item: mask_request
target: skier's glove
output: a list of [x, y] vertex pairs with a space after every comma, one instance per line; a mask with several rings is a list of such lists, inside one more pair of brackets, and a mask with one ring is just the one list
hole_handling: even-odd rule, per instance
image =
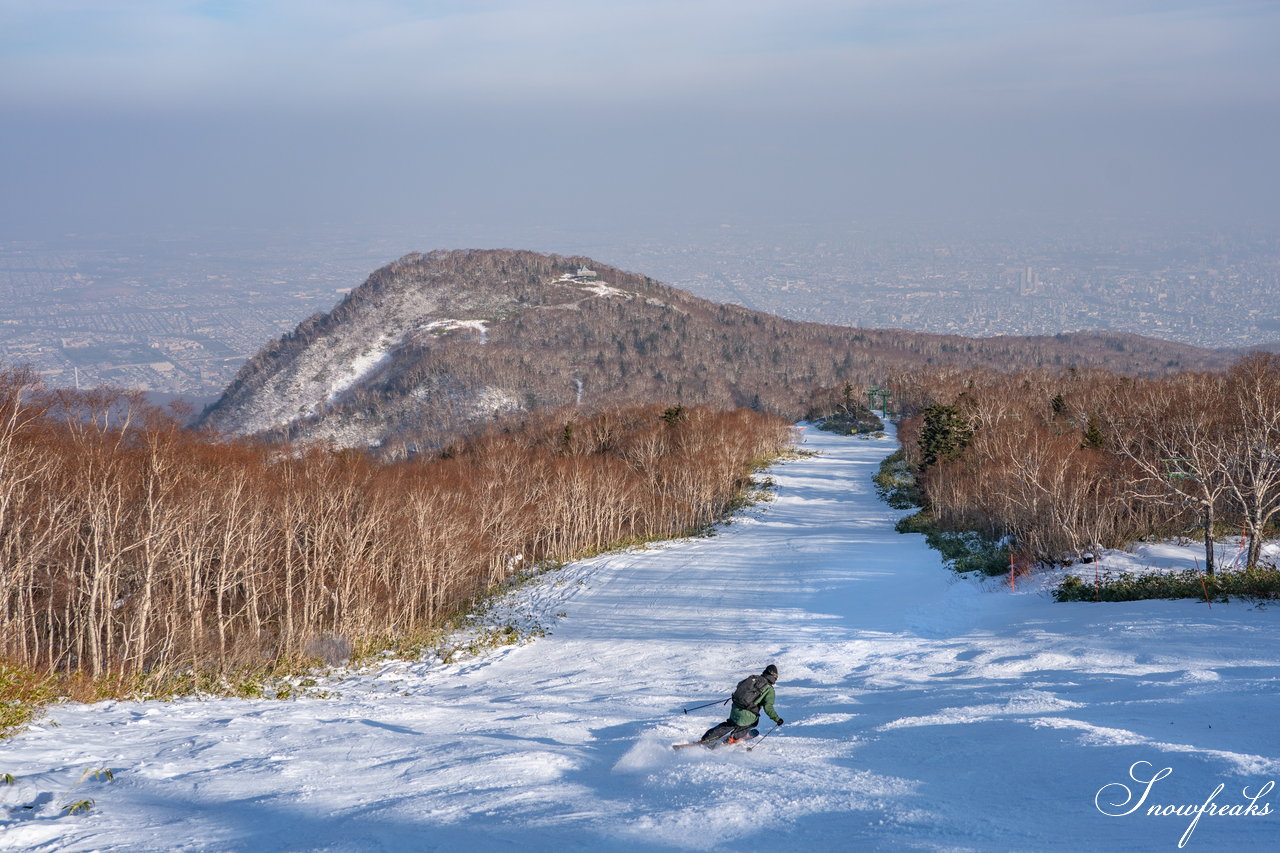
[[783, 725], [784, 721], [782, 718], [778, 719], [776, 725], [780, 727], [781, 726]]

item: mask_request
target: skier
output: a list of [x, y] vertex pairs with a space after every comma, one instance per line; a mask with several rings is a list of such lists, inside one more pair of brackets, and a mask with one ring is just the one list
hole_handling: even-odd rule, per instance
[[724, 722], [710, 729], [702, 736], [700, 743], [713, 748], [722, 738], [727, 743], [733, 743], [757, 735], [752, 727], [759, 721], [759, 714], [762, 709], [779, 727], [784, 722], [774, 709], [775, 693], [774, 686], [778, 677], [778, 670], [774, 664], [769, 664], [760, 675], [751, 675], [739, 682], [732, 697], [732, 708], [729, 718]]

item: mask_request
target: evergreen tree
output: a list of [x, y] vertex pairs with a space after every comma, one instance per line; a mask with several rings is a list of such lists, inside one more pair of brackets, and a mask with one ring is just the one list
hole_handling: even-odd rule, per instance
[[924, 422], [920, 432], [919, 443], [922, 454], [922, 468], [927, 468], [940, 461], [955, 461], [972, 440], [972, 428], [956, 406], [935, 404], [924, 410]]
[[846, 382], [842, 388], [843, 402], [843, 407], [846, 414], [853, 414], [855, 409], [854, 396], [854, 387], [852, 383]]
[[1088, 419], [1087, 427], [1083, 434], [1081, 447], [1097, 450], [1102, 449], [1104, 441], [1103, 436], [1095, 416], [1090, 415]]

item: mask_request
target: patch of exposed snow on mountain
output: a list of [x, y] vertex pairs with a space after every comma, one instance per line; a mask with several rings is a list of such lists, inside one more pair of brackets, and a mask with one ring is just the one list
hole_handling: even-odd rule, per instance
[[[394, 347], [393, 342], [383, 335], [369, 350], [357, 356], [336, 379], [332, 381], [325, 397], [325, 402], [332, 402], [343, 392], [347, 390], [388, 360]], [[317, 403], [311, 407], [311, 414], [318, 407]], [[399, 344], [398, 339], [394, 344]]]
[[486, 385], [476, 396], [474, 402], [478, 409], [488, 412], [511, 411], [521, 408], [522, 402], [517, 395], [507, 390]]
[[[606, 297], [619, 297], [629, 300], [642, 296], [637, 292], [623, 290], [601, 282], [585, 282], [574, 280], [573, 283], [578, 285], [580, 289], [587, 291], [597, 296]], [[652, 297], [644, 297], [645, 304], [657, 307], [670, 307], [665, 301]]]
[[[225, 412], [220, 427], [229, 431], [249, 434], [287, 425], [317, 412], [326, 404], [355, 387], [384, 364], [410, 336], [441, 315], [447, 295], [421, 286], [421, 282], [409, 280], [396, 289], [356, 304], [343, 323], [311, 341], [266, 377], [246, 402]], [[474, 329], [485, 341], [487, 332], [478, 320], [444, 320], [449, 324]], [[502, 309], [497, 303], [486, 308]]]
[[465, 328], [475, 330], [478, 334], [478, 342], [485, 345], [488, 341], [488, 331], [487, 322], [483, 320], [472, 320], [443, 319], [429, 322], [421, 328], [429, 332], [444, 331], [451, 331]]
[[[469, 410], [474, 415], [488, 416], [497, 413], [514, 411], [523, 408], [523, 401], [519, 395], [509, 390], [493, 386], [484, 386], [467, 394], [459, 393], [450, 396], [447, 404], [457, 410]], [[429, 387], [419, 387], [410, 390], [408, 397], [418, 400], [439, 402], [435, 391]]]
[[582, 277], [564, 273], [557, 281], [561, 283], [571, 284], [580, 289], [598, 296], [616, 296], [628, 299], [632, 299], [640, 295], [633, 291], [626, 291], [596, 280], [583, 280]]
[[636, 293], [619, 289], [603, 283], [595, 282], [584, 285], [582, 288], [599, 296], [618, 296], [629, 299], [636, 297]]

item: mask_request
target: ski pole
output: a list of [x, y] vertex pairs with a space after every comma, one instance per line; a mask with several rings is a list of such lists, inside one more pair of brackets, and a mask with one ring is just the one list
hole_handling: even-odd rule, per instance
[[[766, 734], [760, 737], [761, 742], [770, 735], [779, 729], [782, 726], [779, 724], [775, 724], [774, 728], [769, 730]], [[747, 751], [751, 751], [754, 747], [758, 745], [758, 743], [747, 746]]]
[[718, 700], [694, 707], [682, 709], [684, 714], [688, 714], [690, 711], [697, 710], [715, 705], [721, 705], [727, 703], [732, 697], [722, 700]]

